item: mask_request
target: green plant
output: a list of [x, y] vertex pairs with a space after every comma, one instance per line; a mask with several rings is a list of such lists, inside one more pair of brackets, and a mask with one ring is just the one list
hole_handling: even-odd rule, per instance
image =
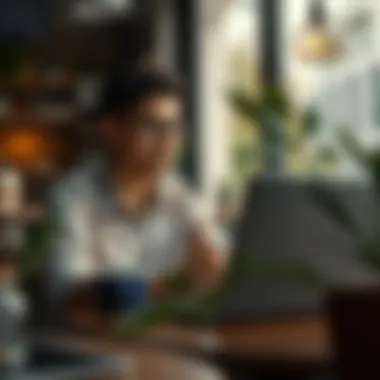
[[233, 90], [228, 94], [228, 98], [234, 110], [243, 117], [248, 119], [251, 122], [258, 123], [255, 125], [259, 128], [263, 126], [262, 122], [266, 120], [269, 117], [284, 117], [290, 114], [291, 108], [290, 100], [284, 91], [279, 88], [271, 86], [266, 86], [258, 97], [239, 90]]
[[58, 232], [59, 227], [58, 220], [55, 214], [48, 212], [46, 216], [41, 222], [28, 232], [25, 245], [20, 257], [19, 264], [19, 274], [22, 279], [26, 279], [39, 273], [42, 268], [53, 245]]
[[239, 90], [233, 90], [227, 95], [233, 110], [255, 128], [265, 140], [265, 147], [271, 149], [272, 145], [275, 151], [284, 147], [287, 155], [295, 155], [302, 150], [306, 139], [308, 139], [315, 135], [319, 128], [320, 122], [317, 111], [313, 107], [309, 107], [302, 109], [293, 104], [289, 95], [284, 89], [277, 87], [265, 86], [259, 95], [255, 95]]
[[199, 324], [212, 323], [223, 301], [231, 289], [240, 289], [248, 285], [254, 279], [255, 285], [275, 285], [284, 286], [288, 285], [314, 287], [319, 287], [327, 284], [327, 280], [320, 275], [304, 261], [300, 259], [286, 259], [274, 261], [264, 255], [260, 256], [248, 254], [238, 254], [233, 264], [233, 270], [227, 272], [225, 277], [217, 289], [209, 292], [199, 293], [189, 293], [185, 296], [179, 296], [153, 305], [137, 312], [120, 321], [115, 330], [117, 337], [135, 337], [143, 332], [156, 326], [170, 322], [180, 321], [184, 320]]
[[316, 152], [315, 156], [315, 160], [317, 164], [323, 167], [333, 167], [339, 162], [339, 158], [338, 153], [334, 147], [330, 146], [323, 146]]
[[318, 113], [315, 108], [311, 107], [308, 107], [300, 113], [301, 123], [304, 127], [306, 136], [309, 137], [313, 136], [318, 131], [320, 123], [320, 121]]

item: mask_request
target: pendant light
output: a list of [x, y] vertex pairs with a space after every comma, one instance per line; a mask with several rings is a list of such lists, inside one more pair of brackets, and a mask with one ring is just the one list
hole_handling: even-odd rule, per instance
[[296, 53], [299, 59], [308, 63], [323, 63], [332, 61], [338, 58], [341, 52], [341, 43], [329, 26], [327, 14], [324, 4], [322, 0], [312, 0], [309, 7], [308, 14], [308, 22], [306, 27], [297, 40], [296, 47]]

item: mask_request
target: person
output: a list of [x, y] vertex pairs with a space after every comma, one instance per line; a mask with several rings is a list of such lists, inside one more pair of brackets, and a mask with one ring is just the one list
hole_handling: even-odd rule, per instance
[[55, 239], [47, 273], [49, 277], [49, 290], [63, 293], [81, 283], [91, 281], [97, 276], [109, 273], [131, 273], [143, 275], [149, 282], [153, 295], [164, 295], [168, 292], [164, 278], [171, 274], [182, 273], [194, 290], [208, 289], [216, 284], [226, 265], [224, 256], [212, 242], [209, 225], [196, 198], [175, 170], [175, 164], [183, 142], [184, 131], [182, 125], [183, 110], [181, 87], [177, 80], [169, 75], [154, 70], [140, 69], [126, 75], [118, 76], [108, 81], [102, 97], [99, 119], [100, 130], [106, 147], [103, 159], [91, 159], [71, 171], [69, 175], [56, 184], [52, 193], [51, 210], [58, 222], [58, 234]]

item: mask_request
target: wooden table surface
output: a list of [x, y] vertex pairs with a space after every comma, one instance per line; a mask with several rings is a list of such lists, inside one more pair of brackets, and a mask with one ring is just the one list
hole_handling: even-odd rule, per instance
[[122, 373], [100, 377], [105, 380], [149, 380], [153, 379], [162, 380], [218, 380], [225, 379], [222, 372], [214, 363], [196, 355], [187, 355], [181, 350], [185, 347], [193, 348], [198, 344], [197, 339], [204, 337], [203, 333], [186, 331], [171, 327], [166, 327], [135, 341], [114, 339], [107, 336], [94, 335], [90, 336], [62, 333], [49, 334], [44, 338], [49, 342], [74, 348], [88, 353], [114, 355], [126, 360], [126, 370]]
[[198, 328], [178, 326], [166, 326], [147, 333], [136, 341], [118, 339], [110, 334], [112, 324], [93, 316], [78, 315], [76, 321], [81, 324], [88, 326], [101, 326], [86, 336], [66, 335], [61, 341], [88, 349], [113, 353], [132, 358], [132, 372], [120, 378], [142, 380], [154, 378], [163, 379], [199, 379], [213, 380], [223, 379], [223, 374], [216, 366], [224, 361], [237, 361], [258, 366], [262, 365], [274, 367], [279, 366], [290, 366], [294, 368], [327, 368], [332, 366], [333, 356], [327, 319], [323, 316], [313, 316], [267, 321], [236, 324], [227, 326], [210, 328]]
[[270, 321], [256, 322], [237, 324], [218, 328], [217, 333], [219, 341], [219, 350], [230, 356], [234, 356], [275, 361], [284, 361], [326, 363], [332, 362], [333, 358], [333, 354], [330, 339], [329, 325], [327, 319], [321, 315], [319, 316], [313, 316], [274, 320]]

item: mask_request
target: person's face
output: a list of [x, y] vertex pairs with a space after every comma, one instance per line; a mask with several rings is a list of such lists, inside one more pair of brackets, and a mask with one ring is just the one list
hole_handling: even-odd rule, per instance
[[162, 171], [172, 166], [176, 158], [181, 145], [182, 135], [181, 121], [182, 117], [182, 106], [180, 101], [177, 97], [169, 95], [151, 95], [142, 99], [134, 110], [123, 117], [119, 118], [111, 128], [111, 145], [118, 158], [120, 163], [144, 171]]

